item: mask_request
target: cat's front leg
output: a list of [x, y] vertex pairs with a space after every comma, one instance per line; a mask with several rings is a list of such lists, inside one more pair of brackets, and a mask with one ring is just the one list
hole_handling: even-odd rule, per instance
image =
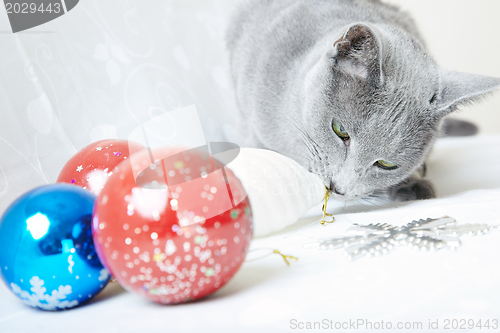
[[394, 201], [399, 202], [414, 200], [421, 200], [435, 198], [436, 196], [436, 192], [431, 182], [423, 178], [426, 172], [426, 168], [425, 163], [416, 173], [405, 180], [399, 184], [389, 188], [388, 192], [390, 199]]

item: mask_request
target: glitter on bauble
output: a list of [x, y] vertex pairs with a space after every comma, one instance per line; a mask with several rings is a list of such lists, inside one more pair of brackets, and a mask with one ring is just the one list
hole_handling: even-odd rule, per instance
[[144, 150], [146, 149], [141, 145], [132, 141], [115, 139], [108, 139], [94, 142], [88, 145], [80, 150], [68, 160], [61, 170], [57, 179], [57, 183], [67, 183], [77, 185], [86, 189], [96, 195], [98, 195], [115, 167], [120, 163], [127, 160], [131, 154]]
[[131, 156], [131, 163], [122, 163], [114, 171], [101, 191], [96, 204], [92, 226], [97, 251], [102, 262], [124, 288], [157, 303], [174, 304], [202, 298], [214, 292], [228, 282], [244, 261], [252, 236], [252, 212], [249, 200], [241, 183], [232, 171], [202, 149], [187, 150], [169, 147], [151, 152], [146, 150]]

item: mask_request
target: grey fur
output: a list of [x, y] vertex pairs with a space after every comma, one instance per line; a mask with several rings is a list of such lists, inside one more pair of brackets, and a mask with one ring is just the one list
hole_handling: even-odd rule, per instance
[[[292, 158], [314, 173], [320, 175], [335, 197], [352, 200], [384, 192], [395, 200], [422, 199], [436, 196], [432, 186], [418, 174], [435, 139], [440, 135], [440, 127], [443, 117], [455, 110], [459, 104], [469, 102], [499, 87], [500, 79], [449, 71], [437, 65], [427, 53], [412, 19], [397, 8], [375, 0], [254, 0], [244, 3], [234, 17], [228, 29], [227, 40], [231, 56], [231, 67], [241, 119], [242, 131], [247, 139], [245, 145], [273, 150]], [[341, 123], [350, 136], [350, 140], [344, 142], [332, 130], [332, 119]], [[400, 166], [394, 170], [384, 170], [373, 164], [380, 159], [392, 162]]]

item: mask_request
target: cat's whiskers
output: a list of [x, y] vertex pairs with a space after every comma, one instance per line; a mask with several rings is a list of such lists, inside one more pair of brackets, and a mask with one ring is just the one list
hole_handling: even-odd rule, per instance
[[316, 148], [314, 140], [309, 136], [307, 132], [306, 132], [296, 124], [294, 124], [291, 120], [290, 122], [295, 125], [301, 135], [302, 141], [305, 145], [312, 157], [315, 157], [321, 160], [321, 156], [319, 153], [317, 148]]
[[382, 207], [382, 206], [375, 203], [369, 200], [367, 199], [369, 198], [361, 198], [360, 200], [364, 202], [366, 202], [371, 205], [374, 206], [378, 207]]
[[341, 211], [340, 210], [340, 214], [344, 213], [345, 210], [347, 205], [347, 201], [344, 201], [344, 205]]
[[310, 162], [314, 163], [315, 162], [322, 166], [324, 165], [322, 155], [320, 152], [320, 147], [309, 134], [302, 126], [299, 122], [294, 119], [290, 117], [284, 118], [289, 121], [292, 125], [296, 127], [299, 132], [302, 141], [308, 150], [309, 154]]
[[374, 199], [380, 202], [384, 205], [394, 208], [399, 206], [393, 201], [387, 198], [381, 197], [383, 196], [378, 196], [374, 194], [371, 194], [364, 198], [366, 200], [371, 203], [373, 202], [368, 199]]
[[[384, 208], [385, 205], [380, 205], [375, 203], [371, 201], [366, 198], [361, 198], [357, 200], [357, 202], [365, 206], [374, 206], [380, 208]], [[368, 204], [365, 204], [366, 203]]]

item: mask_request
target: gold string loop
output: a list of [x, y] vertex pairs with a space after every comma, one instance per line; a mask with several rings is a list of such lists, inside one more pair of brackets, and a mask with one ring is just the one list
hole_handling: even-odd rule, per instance
[[[331, 214], [326, 213], [328, 198], [329, 200], [330, 193], [328, 189], [325, 184], [325, 192], [324, 201], [322, 209], [323, 215], [321, 222], [322, 225], [326, 225], [327, 224], [332, 223], [336, 220], [335, 219]], [[332, 217], [330, 218], [332, 219], [327, 221], [325, 218], [327, 217]]]
[[287, 260], [291, 259], [295, 261], [298, 261], [298, 258], [290, 255], [285, 255], [281, 253], [280, 252], [279, 250], [275, 249], [273, 252], [282, 256], [283, 259], [287, 265], [288, 266], [290, 266], [290, 262]]
[[267, 248], [256, 248], [258, 249], [253, 249], [248, 251], [248, 253], [259, 251], [267, 251], [267, 253], [259, 257], [252, 259], [245, 259], [245, 262], [250, 262], [263, 259], [271, 255], [276, 254], [280, 255], [288, 266], [290, 265], [290, 264], [289, 260], [292, 259], [297, 262], [298, 258], [290, 255], [286, 255], [282, 254], [279, 250], [275, 249]]

